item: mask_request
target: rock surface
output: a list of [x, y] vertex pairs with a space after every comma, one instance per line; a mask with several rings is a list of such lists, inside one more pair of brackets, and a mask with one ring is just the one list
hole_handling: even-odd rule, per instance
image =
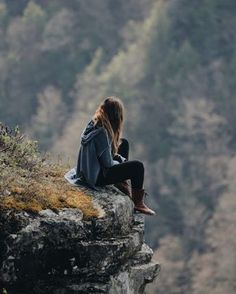
[[47, 293], [54, 294], [81, 293], [138, 294], [144, 292], [145, 285], [156, 277], [160, 269], [159, 264], [151, 261], [153, 252], [144, 242], [144, 215], [133, 213], [133, 202], [127, 197], [111, 185], [98, 192], [92, 191], [94, 202], [103, 213], [102, 217], [85, 221], [80, 209], [63, 209], [57, 213], [50, 210], [45, 210], [36, 215], [22, 211], [18, 212], [10, 211], [0, 213], [0, 291], [5, 288], [8, 294]]

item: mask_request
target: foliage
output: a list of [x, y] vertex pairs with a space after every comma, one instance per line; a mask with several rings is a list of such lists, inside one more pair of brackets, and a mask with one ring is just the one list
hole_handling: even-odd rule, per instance
[[40, 146], [43, 150], [50, 146], [58, 139], [61, 130], [65, 121], [66, 107], [62, 100], [60, 91], [54, 87], [48, 86], [43, 93], [38, 94], [38, 103], [39, 103], [36, 114], [32, 117], [32, 121], [33, 127], [29, 128], [28, 132], [34, 137], [38, 138], [39, 142], [42, 140]]
[[38, 22], [42, 21], [42, 20], [45, 16], [45, 14], [42, 8], [38, 5], [32, 1], [30, 1], [26, 7], [23, 14], [23, 21], [27, 22], [29, 24], [33, 22]]
[[[36, 111], [39, 103], [39, 96], [49, 85], [57, 88], [62, 94], [62, 100], [69, 105], [68, 110], [72, 112], [75, 100], [70, 95], [77, 75], [82, 74], [84, 70], [92, 60], [96, 50], [100, 47], [104, 52], [103, 62], [108, 61], [122, 44], [121, 35], [117, 34], [118, 30], [122, 31], [129, 19], [142, 19], [147, 11], [146, 5], [142, 5], [142, 0], [132, 1], [132, 5], [122, 0], [117, 4], [107, 0], [100, 2], [94, 1], [74, 0], [66, 2], [62, 1], [7, 1], [3, 0], [0, 7], [0, 35], [1, 39], [0, 50], [0, 116], [2, 121], [13, 126], [17, 124], [27, 127]], [[40, 138], [43, 147], [49, 148], [50, 146]], [[20, 103], [21, 111], [17, 108]], [[147, 0], [146, 3], [151, 3], [151, 0]]]

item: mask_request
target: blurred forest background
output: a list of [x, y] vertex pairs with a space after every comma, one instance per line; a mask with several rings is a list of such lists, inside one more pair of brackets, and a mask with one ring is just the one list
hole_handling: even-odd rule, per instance
[[107, 96], [116, 95], [122, 99], [126, 108], [126, 118], [124, 134], [130, 141], [132, 159], [142, 159], [146, 168], [145, 186], [150, 195], [148, 204], [158, 211], [157, 217], [146, 218], [146, 238], [162, 265], [161, 277], [149, 287], [147, 293], [176, 294], [184, 293], [203, 294], [236, 294], [236, 143], [236, 0], [230, 0], [73, 0], [20, 0], [0, 0], [0, 120], [11, 126], [19, 125], [21, 129], [39, 141], [41, 150], [63, 155], [74, 167], [80, 142], [80, 134], [102, 99]]

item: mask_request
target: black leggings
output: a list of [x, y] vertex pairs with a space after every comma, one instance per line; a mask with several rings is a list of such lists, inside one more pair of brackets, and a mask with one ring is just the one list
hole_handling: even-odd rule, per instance
[[101, 169], [97, 180], [96, 185], [101, 186], [110, 184], [114, 184], [125, 180], [130, 179], [132, 188], [136, 188], [139, 189], [143, 188], [144, 176], [144, 167], [143, 163], [137, 160], [128, 161], [129, 153], [129, 144], [127, 140], [123, 138], [122, 138], [117, 153], [126, 158], [127, 160], [126, 162], [120, 163], [109, 168], [106, 173], [106, 176], [103, 175], [102, 169]]

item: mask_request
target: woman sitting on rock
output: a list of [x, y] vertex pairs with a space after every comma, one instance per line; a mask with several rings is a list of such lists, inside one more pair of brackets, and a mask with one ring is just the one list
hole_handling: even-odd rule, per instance
[[[76, 170], [76, 177], [87, 183], [91, 187], [96, 189], [96, 186], [102, 186], [110, 184], [115, 184], [115, 186], [128, 195], [133, 201], [135, 206], [135, 210], [145, 214], [154, 215], [154, 211], [147, 207], [144, 202], [144, 197], [146, 193], [143, 188], [144, 176], [144, 168], [143, 163], [137, 160], [128, 160], [129, 154], [129, 145], [127, 140], [123, 138], [120, 138], [122, 133], [124, 116], [124, 106], [120, 99], [115, 97], [107, 97], [100, 105], [84, 130], [81, 136], [81, 144], [79, 152]], [[131, 180], [131, 188], [129, 185], [127, 180]]]

